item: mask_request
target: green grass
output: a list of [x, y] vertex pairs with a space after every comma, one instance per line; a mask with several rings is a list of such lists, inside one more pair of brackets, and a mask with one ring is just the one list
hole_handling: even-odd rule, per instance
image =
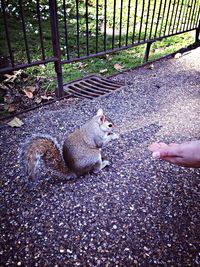
[[[141, 45], [133, 48], [95, 58], [90, 59], [79, 62], [66, 64], [63, 65], [63, 82], [65, 83], [93, 73], [108, 76], [123, 70], [135, 67], [143, 62], [145, 50], [145, 45]], [[25, 45], [23, 41], [22, 25], [18, 15], [19, 11], [15, 2], [15, 11], [10, 13], [8, 17], [8, 23], [11, 42], [15, 60], [18, 62], [26, 62]], [[152, 60], [173, 52], [194, 42], [194, 37], [188, 32], [183, 34], [166, 38], [153, 44], [151, 49], [150, 60]], [[33, 8], [29, 9], [27, 4], [24, 8], [27, 32], [27, 36], [29, 43], [29, 49], [32, 61], [41, 59], [41, 50], [37, 24], [35, 18], [36, 14]], [[69, 43], [70, 59], [77, 57], [77, 37], [76, 8], [74, 0], [68, 0], [67, 3], [68, 43]], [[32, 67], [25, 71], [32, 77], [30, 83], [34, 80], [33, 77], [44, 76], [50, 81], [44, 83], [44, 89], [54, 90], [56, 83], [56, 76], [53, 63], [49, 63], [44, 66]], [[145, 10], [142, 17], [142, 0], [138, 0], [138, 4], [137, 8], [138, 14], [136, 21], [134, 39], [138, 43], [141, 23], [142, 23], [140, 39], [142, 40], [145, 36], [150, 37], [151, 27], [144, 28], [147, 21], [148, 1], [145, 1]], [[48, 15], [49, 10], [45, 0], [42, 1], [43, 8], [41, 14], [43, 21], [42, 23], [45, 52], [47, 58], [53, 55], [51, 39], [50, 23]], [[88, 12], [89, 32], [89, 53], [95, 53], [96, 45], [96, 22], [95, 18], [96, 12], [96, 0], [89, 0]], [[86, 52], [86, 40], [85, 1], [79, 0], [79, 7], [80, 56], [84, 56]], [[159, 20], [156, 14], [154, 20], [152, 20], [151, 14], [148, 18], [149, 23], [153, 22], [152, 33], [152, 37], [163, 36], [165, 28], [165, 21], [167, 14], [167, 6], [162, 5]], [[107, 0], [107, 14], [106, 26], [107, 30], [106, 39], [106, 49], [112, 49], [113, 5], [114, 1]], [[98, 51], [100, 52], [104, 50], [104, 20], [104, 0], [99, 0], [99, 11], [98, 30], [99, 34]], [[58, 1], [60, 41], [62, 55], [62, 59], [67, 59], [66, 50], [62, 3]], [[128, 0], [123, 0], [121, 45], [125, 45], [126, 41], [128, 10]], [[184, 28], [186, 25], [184, 17], [177, 16], [172, 18], [172, 23], [166, 26], [166, 32], [172, 32], [174, 24], [174, 30]], [[116, 0], [115, 41], [115, 47], [119, 45], [120, 12], [121, 0]], [[131, 9], [129, 22], [130, 26], [128, 29], [128, 44], [132, 44], [133, 29], [134, 21], [135, 1], [131, 1]], [[3, 35], [3, 31], [0, 31], [0, 55], [7, 56], [7, 46]], [[182, 0], [183, 5], [177, 6], [178, 1], [175, 2], [178, 13], [182, 10], [186, 10], [188, 1]], [[153, 11], [154, 7], [154, 0], [150, 0], [150, 15]], [[159, 13], [159, 2], [156, 0], [155, 14]], [[122, 70], [116, 70], [114, 66], [116, 63], [122, 66]], [[3, 24], [2, 16], [0, 16], [0, 24]], [[105, 74], [100, 74], [103, 69]], [[200, 0], [197, 1], [198, 5], [200, 5]], [[177, 24], [180, 19], [181, 24]]]
[[[63, 82], [66, 83], [80, 78], [90, 74], [96, 74], [105, 76], [109, 76], [119, 72], [125, 70], [136, 67], [144, 62], [144, 56], [146, 45], [141, 45], [129, 49], [99, 57], [68, 64], [63, 64]], [[186, 33], [177, 36], [171, 37], [166, 38], [161, 41], [154, 42], [151, 47], [149, 61], [156, 59], [168, 54], [175, 52], [184, 47], [186, 47], [194, 42], [194, 36], [190, 33]], [[54, 90], [56, 85], [56, 77], [53, 63], [49, 63], [44, 66], [40, 67], [40, 66], [27, 69], [27, 73], [30, 75], [39, 76], [44, 76], [50, 79], [50, 86], [48, 83], [43, 87], [48, 86], [48, 90]], [[122, 66], [122, 70], [116, 70], [114, 66], [118, 64]], [[102, 75], [101, 71], [103, 70], [107, 70]]]

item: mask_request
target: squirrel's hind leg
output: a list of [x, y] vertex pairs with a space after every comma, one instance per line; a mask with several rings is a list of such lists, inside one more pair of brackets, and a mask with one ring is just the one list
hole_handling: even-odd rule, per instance
[[110, 162], [107, 160], [105, 160], [101, 161], [103, 160], [99, 161], [96, 165], [93, 170], [94, 173], [98, 173], [99, 172], [104, 168], [105, 168], [105, 167], [110, 165]]

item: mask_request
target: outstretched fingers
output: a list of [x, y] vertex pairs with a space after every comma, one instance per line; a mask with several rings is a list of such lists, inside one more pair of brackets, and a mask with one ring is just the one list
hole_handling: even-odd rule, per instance
[[153, 144], [149, 145], [148, 149], [152, 152], [156, 151], [160, 149], [167, 148], [168, 146], [166, 143], [162, 142], [154, 142], [156, 143], [151, 143]]
[[153, 158], [158, 159], [165, 159], [167, 160], [172, 157], [172, 158], [177, 157], [181, 157], [180, 145], [179, 145], [175, 143], [167, 144], [163, 142], [152, 143], [149, 147], [148, 147], [151, 152], [153, 152], [152, 154]]

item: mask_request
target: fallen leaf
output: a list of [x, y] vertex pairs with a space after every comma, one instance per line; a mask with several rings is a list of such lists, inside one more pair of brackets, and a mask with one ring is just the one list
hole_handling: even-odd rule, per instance
[[8, 112], [12, 113], [13, 112], [16, 110], [15, 106], [12, 104], [7, 106], [9, 107], [7, 108]]
[[42, 98], [37, 97], [35, 100], [36, 103], [39, 104], [42, 102]]
[[53, 99], [53, 97], [52, 96], [48, 96], [45, 95], [41, 96], [42, 99], [47, 100]]
[[33, 98], [33, 93], [32, 92], [25, 89], [23, 91], [28, 98]]
[[19, 118], [15, 117], [14, 118], [14, 119], [9, 122], [8, 125], [12, 127], [20, 127], [24, 124]]
[[117, 70], [121, 70], [122, 68], [122, 66], [121, 65], [117, 63], [117, 64], [114, 65], [114, 68]]
[[35, 91], [35, 87], [31, 86], [27, 86], [24, 90], [23, 88], [23, 91], [28, 98], [33, 98], [33, 92]]
[[33, 93], [35, 91], [35, 87], [33, 86], [27, 86], [25, 90], [29, 91]]
[[99, 71], [102, 75], [103, 74], [109, 71], [107, 70], [109, 69], [103, 69]]

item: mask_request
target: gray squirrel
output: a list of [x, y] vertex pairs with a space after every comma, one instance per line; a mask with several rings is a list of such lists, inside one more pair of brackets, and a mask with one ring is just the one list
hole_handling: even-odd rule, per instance
[[101, 148], [112, 140], [114, 140], [118, 138], [117, 128], [111, 120], [105, 116], [102, 109], [99, 109], [94, 117], [81, 127], [77, 129], [66, 137], [62, 148], [60, 148], [56, 141], [52, 138], [47, 136], [43, 137], [38, 136], [31, 140], [25, 147], [23, 155], [26, 162], [28, 176], [34, 181], [38, 179], [38, 178], [42, 168], [51, 175], [65, 180], [72, 179], [89, 172], [97, 173], [111, 163], [107, 160], [102, 160], [101, 152]]

